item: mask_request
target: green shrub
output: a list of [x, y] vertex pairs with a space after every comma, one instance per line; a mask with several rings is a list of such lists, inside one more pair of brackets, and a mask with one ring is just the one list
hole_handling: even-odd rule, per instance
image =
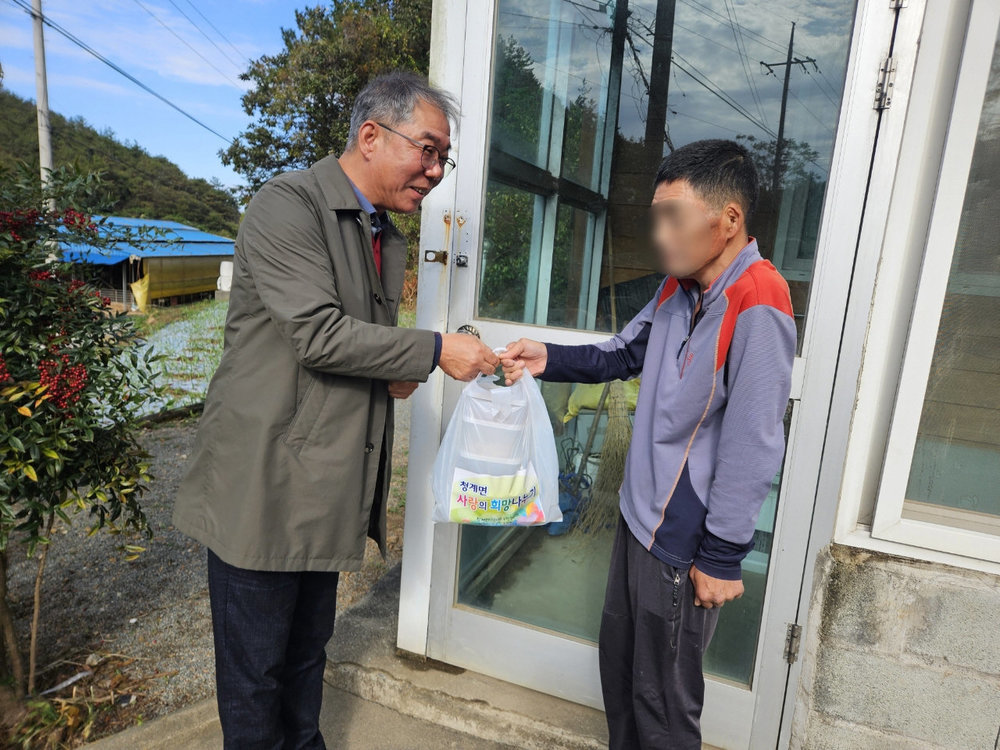
[[[88, 209], [94, 209], [101, 181], [94, 175], [82, 175], [70, 168], [54, 170], [44, 186], [36, 174], [24, 167], [0, 174], [0, 629], [6, 658], [19, 694], [33, 693], [41, 581], [55, 517], [67, 522], [77, 513], [86, 512], [92, 531], [151, 535], [139, 499], [150, 476], [148, 458], [137, 439], [139, 417], [143, 404], [158, 394], [152, 355], [137, 356], [141, 342], [130, 318], [111, 313], [109, 301], [85, 280], [86, 268], [57, 260], [59, 243], [87, 246], [96, 253], [116, 242], [141, 242], [143, 238], [94, 221]], [[7, 596], [8, 553], [15, 541], [25, 544], [28, 555], [37, 557], [34, 606], [29, 648], [29, 670], [25, 673]], [[142, 548], [122, 543], [126, 556], [136, 555]]]

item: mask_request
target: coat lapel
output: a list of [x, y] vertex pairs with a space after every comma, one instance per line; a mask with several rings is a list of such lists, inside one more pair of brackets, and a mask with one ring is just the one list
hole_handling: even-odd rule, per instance
[[382, 247], [382, 274], [381, 283], [391, 320], [395, 322], [404, 283], [405, 273], [407, 244], [405, 239], [390, 219], [383, 230]]
[[402, 287], [405, 265], [406, 241], [390, 221], [387, 229], [383, 230], [382, 249], [382, 278], [380, 279], [374, 262], [370, 218], [360, 205], [349, 180], [334, 155], [329, 155], [315, 163], [312, 168], [317, 178], [328, 208], [334, 211], [353, 211], [358, 228], [358, 249], [364, 255], [370, 289], [384, 300], [384, 308], [390, 323], [394, 320]]

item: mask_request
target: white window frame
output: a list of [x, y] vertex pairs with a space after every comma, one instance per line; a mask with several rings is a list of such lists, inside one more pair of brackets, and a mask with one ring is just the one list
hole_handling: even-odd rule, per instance
[[920, 520], [914, 517], [913, 507], [907, 508], [906, 492], [922, 409], [915, 406], [924, 403], [938, 328], [941, 318], [987, 84], [993, 57], [1000, 20], [1000, 3], [977, 0], [971, 8], [942, 162], [929, 225], [898, 386], [871, 528], [871, 538], [1000, 564], [1000, 535], [968, 528], [968, 513], [936, 506]]

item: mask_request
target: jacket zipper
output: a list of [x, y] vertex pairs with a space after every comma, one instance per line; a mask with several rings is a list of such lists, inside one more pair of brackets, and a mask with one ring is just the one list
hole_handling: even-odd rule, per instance
[[677, 611], [681, 586], [681, 571], [675, 570], [673, 582], [672, 603], [672, 608], [670, 620], [671, 629], [670, 638], [670, 644], [671, 650], [676, 649], [677, 645], [678, 612]]
[[[700, 290], [698, 299], [695, 303], [695, 312], [693, 312], [689, 331], [681, 343], [677, 357], [681, 358], [687, 345], [693, 334], [694, 330], [702, 315], [703, 294]], [[680, 377], [683, 377], [686, 367], [687, 362], [686, 357], [682, 359], [680, 373]], [[690, 298], [692, 297], [686, 289], [685, 294]]]

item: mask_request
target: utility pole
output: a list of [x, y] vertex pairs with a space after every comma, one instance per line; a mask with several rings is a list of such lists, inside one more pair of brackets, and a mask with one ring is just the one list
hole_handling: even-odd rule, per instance
[[43, 186], [49, 181], [51, 171], [53, 167], [53, 162], [48, 104], [46, 67], [44, 45], [43, 18], [42, 13], [41, 0], [32, 0], [32, 15], [33, 23], [36, 91], [36, 101], [39, 156], [41, 179]]
[[658, 166], [662, 158], [663, 144], [666, 137], [666, 121], [676, 0], [658, 0], [653, 35], [653, 44], [649, 83], [647, 116], [645, 126], [645, 145], [651, 152], [654, 169]]
[[783, 175], [784, 139], [784, 129], [791, 70], [794, 65], [800, 65], [803, 71], [807, 73], [806, 64], [810, 62], [817, 71], [818, 67], [814, 58], [797, 58], [793, 56], [794, 38], [796, 24], [792, 21], [786, 60], [784, 62], [768, 63], [760, 61], [761, 66], [767, 69], [768, 74], [774, 74], [774, 68], [785, 67], [779, 122], [775, 152], [772, 182], [772, 190], [775, 195], [779, 189]]

